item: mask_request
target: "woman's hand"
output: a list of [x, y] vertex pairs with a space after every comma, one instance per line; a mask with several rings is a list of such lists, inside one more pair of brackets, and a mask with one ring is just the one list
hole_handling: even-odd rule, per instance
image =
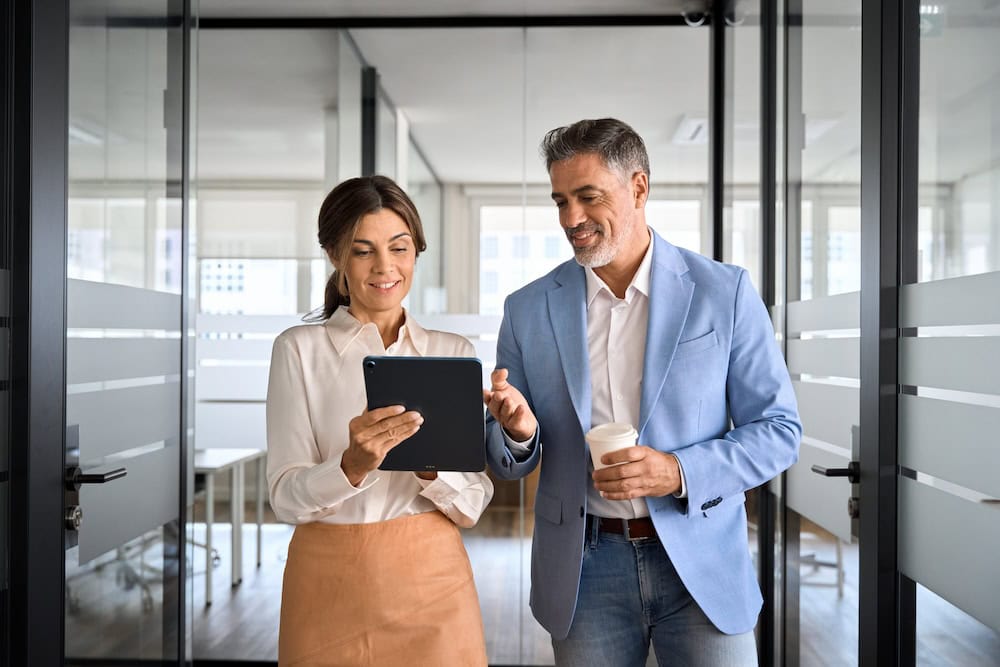
[[367, 474], [378, 467], [391, 449], [417, 432], [424, 420], [416, 410], [407, 412], [403, 406], [396, 405], [364, 412], [349, 422], [349, 444], [342, 457], [341, 467], [351, 484], [357, 486]]
[[537, 421], [530, 409], [524, 396], [512, 385], [507, 382], [508, 373], [507, 369], [497, 369], [493, 371], [491, 375], [491, 390], [483, 390], [483, 401], [493, 416], [514, 440], [522, 442], [533, 438], [537, 428]]

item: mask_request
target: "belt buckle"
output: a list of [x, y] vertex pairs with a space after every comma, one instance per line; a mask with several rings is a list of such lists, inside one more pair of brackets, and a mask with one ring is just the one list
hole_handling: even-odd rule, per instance
[[645, 538], [642, 537], [632, 537], [630, 533], [630, 519], [621, 519], [623, 526], [623, 534], [627, 541], [634, 542]]

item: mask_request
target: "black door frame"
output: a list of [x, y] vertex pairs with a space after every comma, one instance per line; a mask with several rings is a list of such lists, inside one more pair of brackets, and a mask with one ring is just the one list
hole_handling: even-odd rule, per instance
[[65, 460], [65, 390], [67, 147], [68, 103], [68, 3], [57, 0], [10, 0], [5, 9], [13, 56], [5, 62], [12, 91], [9, 125], [9, 156], [10, 202], [3, 203], [11, 233], [10, 393], [11, 397], [10, 496], [10, 664], [35, 665], [61, 665], [64, 642], [64, 578], [63, 483]]
[[[60, 665], [64, 663], [65, 631], [65, 548], [63, 480], [66, 462], [65, 402], [66, 380], [66, 343], [69, 51], [70, 4], [59, 0], [10, 0], [2, 9], [5, 53], [4, 123], [3, 224], [10, 233], [10, 383], [11, 417], [10, 444], [9, 571], [10, 581], [8, 643], [4, 657], [13, 665]], [[167, 116], [167, 132], [177, 149], [168, 154], [168, 164], [178, 177], [167, 183], [167, 195], [182, 198], [182, 273], [188, 270], [189, 117], [191, 0], [169, 0], [171, 16], [183, 18], [168, 26], [182, 29], [168, 38], [171, 53], [184, 52], [168, 73]], [[169, 604], [163, 626], [175, 629], [165, 650], [187, 664], [186, 537], [187, 436], [189, 383], [181, 381], [179, 466], [182, 472], [178, 518], [177, 574], [181, 581], [177, 598]], [[187, 281], [182, 281], [181, 328], [186, 332], [189, 324]], [[182, 366], [191, 358], [187, 336], [180, 337]], [[149, 22], [139, 18], [135, 23], [141, 27]]]
[[[919, 53], [919, 0], [882, 0], [863, 3], [862, 14], [861, 103], [861, 191], [860, 470], [858, 663], [862, 667], [915, 664], [915, 583], [899, 573], [897, 547], [897, 484], [898, 288], [915, 277], [916, 240]], [[805, 132], [801, 93], [802, 87], [802, 0], [787, 0], [784, 45], [785, 78], [786, 130], [786, 193], [787, 239], [798, 233], [801, 177], [800, 153]], [[784, 518], [784, 611], [775, 618], [784, 632], [782, 664], [797, 665], [799, 661], [797, 554], [797, 516], [781, 507]], [[787, 300], [797, 300], [796, 246], [789, 242], [786, 283]]]

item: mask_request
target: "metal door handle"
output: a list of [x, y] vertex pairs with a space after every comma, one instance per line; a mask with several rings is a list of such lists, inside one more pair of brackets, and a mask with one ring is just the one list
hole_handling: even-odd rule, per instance
[[65, 484], [68, 491], [78, 491], [82, 484], [103, 484], [123, 477], [127, 475], [127, 468], [120, 468], [103, 473], [91, 474], [83, 474], [82, 470], [78, 467], [71, 467], [66, 470]]
[[818, 465], [812, 465], [811, 470], [815, 473], [828, 477], [847, 477], [851, 483], [858, 483], [860, 480], [860, 466], [858, 461], [850, 461], [847, 468], [828, 468]]

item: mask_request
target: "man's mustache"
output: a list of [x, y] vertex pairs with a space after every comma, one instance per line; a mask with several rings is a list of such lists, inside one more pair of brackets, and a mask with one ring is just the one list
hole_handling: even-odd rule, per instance
[[573, 235], [579, 232], [584, 232], [589, 233], [594, 232], [601, 233], [601, 229], [599, 225], [592, 223], [580, 223], [579, 225], [569, 228], [564, 228], [564, 231], [567, 237], [571, 239]]

